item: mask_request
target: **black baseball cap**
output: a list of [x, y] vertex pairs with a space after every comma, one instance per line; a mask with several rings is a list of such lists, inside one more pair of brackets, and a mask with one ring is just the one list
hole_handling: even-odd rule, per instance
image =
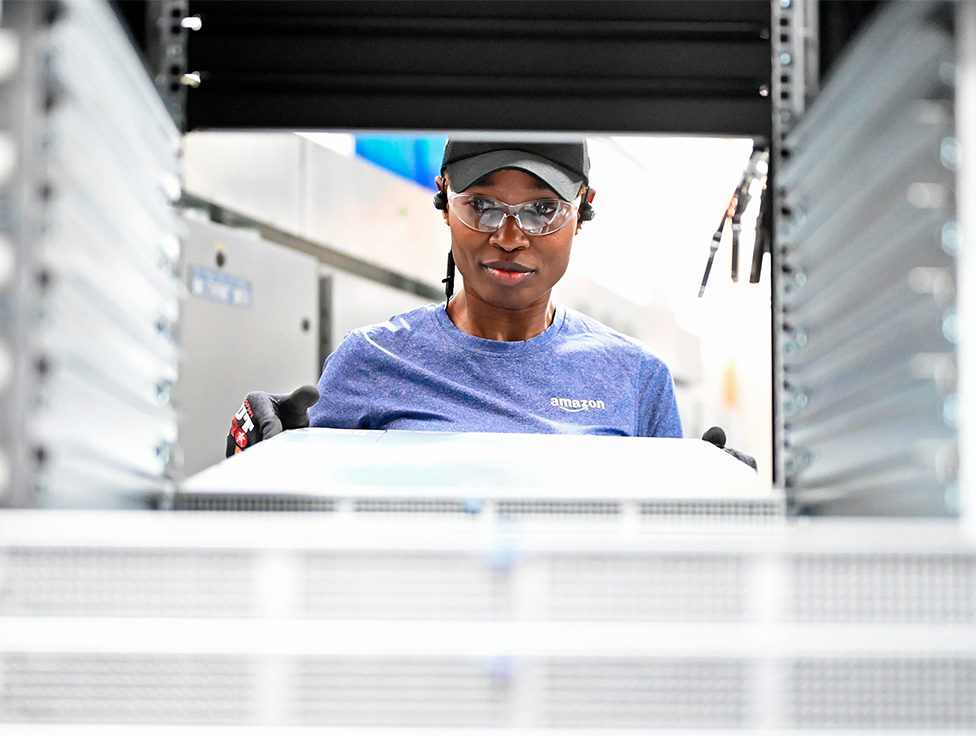
[[503, 169], [518, 169], [536, 176], [564, 200], [571, 201], [575, 199], [583, 184], [588, 184], [589, 161], [585, 141], [574, 143], [533, 143], [508, 141], [480, 142], [449, 139], [446, 145], [441, 170], [442, 175], [446, 173], [450, 180], [451, 190], [462, 192], [484, 177]]

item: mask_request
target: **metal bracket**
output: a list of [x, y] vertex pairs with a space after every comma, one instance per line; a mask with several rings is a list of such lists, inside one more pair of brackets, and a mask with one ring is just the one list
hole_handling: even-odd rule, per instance
[[181, 132], [185, 130], [188, 75], [187, 66], [187, 42], [189, 33], [183, 22], [188, 12], [188, 0], [148, 0], [146, 17], [146, 55], [155, 86], [172, 118]]
[[771, 0], [772, 102], [772, 136], [770, 158], [772, 188], [772, 233], [773, 243], [771, 256], [773, 360], [773, 484], [781, 489], [785, 483], [784, 383], [782, 346], [784, 331], [781, 292], [784, 280], [784, 245], [781, 240], [784, 226], [789, 222], [790, 214], [783, 206], [783, 191], [777, 183], [777, 174], [791, 153], [785, 144], [786, 138], [819, 88], [819, 41], [817, 0]]

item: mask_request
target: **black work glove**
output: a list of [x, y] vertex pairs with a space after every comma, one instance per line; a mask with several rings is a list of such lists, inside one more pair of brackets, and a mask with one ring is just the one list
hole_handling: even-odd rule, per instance
[[724, 450], [735, 458], [748, 465], [754, 470], [758, 470], [757, 461], [751, 456], [741, 452], [725, 446], [727, 437], [723, 429], [717, 426], [713, 426], [703, 434], [702, 439], [711, 443]]
[[308, 385], [296, 389], [291, 395], [273, 395], [263, 392], [253, 392], [248, 394], [240, 409], [233, 418], [231, 428], [226, 440], [226, 458], [242, 451], [256, 442], [273, 437], [284, 430], [308, 427], [310, 422], [308, 409], [318, 401], [319, 393], [316, 387]]

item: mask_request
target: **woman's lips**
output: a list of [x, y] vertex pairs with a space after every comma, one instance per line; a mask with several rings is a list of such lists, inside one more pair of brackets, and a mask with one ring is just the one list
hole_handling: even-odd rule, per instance
[[506, 284], [513, 284], [518, 283], [527, 278], [533, 273], [533, 270], [520, 264], [514, 263], [493, 262], [491, 263], [483, 264], [487, 271], [497, 280]]

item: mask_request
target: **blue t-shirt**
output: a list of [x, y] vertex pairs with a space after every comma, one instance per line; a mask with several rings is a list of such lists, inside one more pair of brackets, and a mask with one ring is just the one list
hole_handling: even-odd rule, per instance
[[311, 426], [336, 428], [619, 435], [632, 436], [682, 437], [682, 432], [670, 371], [643, 343], [615, 332], [599, 322], [567, 308], [557, 307], [552, 325], [542, 334], [525, 341], [507, 342], [482, 339], [457, 329], [442, 304], [432, 304], [394, 317], [384, 323], [352, 331], [326, 361], [318, 387], [322, 396], [310, 412]]

